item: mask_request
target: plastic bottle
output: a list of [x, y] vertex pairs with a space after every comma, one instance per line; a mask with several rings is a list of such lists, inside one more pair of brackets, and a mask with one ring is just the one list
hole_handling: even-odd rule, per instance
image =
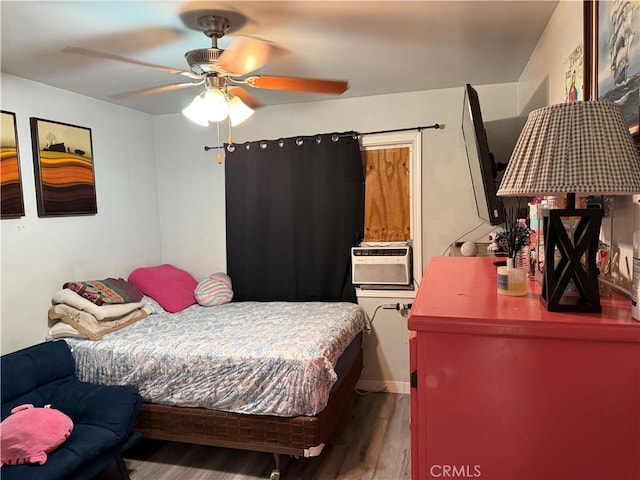
[[633, 235], [633, 269], [631, 293], [632, 299], [632, 318], [636, 320], [640, 321], [640, 229], [637, 229]]

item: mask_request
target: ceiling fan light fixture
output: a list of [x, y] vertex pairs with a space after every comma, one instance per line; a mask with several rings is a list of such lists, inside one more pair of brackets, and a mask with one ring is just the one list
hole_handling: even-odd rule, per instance
[[235, 96], [231, 96], [229, 100], [229, 114], [231, 126], [234, 127], [242, 123], [249, 118], [254, 114], [254, 110], [247, 106], [239, 97]]
[[190, 104], [182, 110], [183, 115], [193, 122], [198, 124], [202, 126], [208, 126], [209, 122], [206, 114], [206, 110], [203, 104], [203, 94], [199, 94], [201, 95], [196, 96]]
[[227, 118], [229, 114], [229, 105], [223, 92], [217, 88], [206, 89], [203, 95], [202, 107], [205, 113], [207, 119], [211, 122], [219, 122]]

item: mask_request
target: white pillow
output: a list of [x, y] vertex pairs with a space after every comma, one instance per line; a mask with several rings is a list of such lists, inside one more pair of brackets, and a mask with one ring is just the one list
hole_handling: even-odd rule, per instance
[[219, 272], [210, 276], [199, 283], [194, 291], [194, 294], [198, 303], [203, 306], [215, 306], [230, 302], [233, 297], [233, 292], [230, 278], [226, 273]]

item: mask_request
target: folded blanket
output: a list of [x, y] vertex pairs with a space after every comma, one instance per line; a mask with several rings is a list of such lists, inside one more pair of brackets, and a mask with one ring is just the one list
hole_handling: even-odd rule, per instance
[[73, 326], [61, 321], [57, 321], [49, 330], [48, 333], [44, 339], [48, 341], [63, 338], [69, 338], [88, 339], [88, 335], [81, 333], [75, 328]]
[[116, 319], [132, 311], [143, 307], [145, 303], [139, 302], [134, 302], [130, 303], [105, 305], [99, 306], [89, 301], [70, 289], [62, 289], [55, 294], [52, 299], [52, 304], [66, 304], [73, 307], [91, 314], [99, 321], [112, 320]]
[[100, 340], [106, 334], [115, 331], [147, 317], [151, 312], [149, 307], [140, 308], [130, 312], [116, 319], [105, 321], [100, 321], [94, 316], [84, 311], [77, 309], [66, 304], [58, 304], [51, 307], [48, 312], [48, 318], [53, 321], [57, 320], [71, 326], [79, 333], [91, 340]]
[[106, 304], [119, 304], [137, 302], [142, 300], [143, 294], [134, 286], [122, 278], [105, 278], [107, 279], [79, 282], [68, 282], [63, 285], [63, 288], [67, 288], [77, 293], [84, 298], [99, 306]]

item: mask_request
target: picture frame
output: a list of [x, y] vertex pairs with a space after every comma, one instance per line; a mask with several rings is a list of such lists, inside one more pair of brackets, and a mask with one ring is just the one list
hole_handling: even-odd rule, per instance
[[564, 78], [565, 102], [573, 102], [583, 100], [584, 90], [584, 59], [583, 44], [581, 43], [576, 47], [565, 61], [564, 68], [565, 73]]
[[[585, 93], [585, 99], [613, 101], [620, 104], [623, 114], [636, 143], [640, 144], [640, 62], [633, 60], [640, 57], [640, 9], [634, 8], [630, 2], [614, 2], [610, 0], [584, 0]], [[633, 41], [624, 41], [629, 36]]]
[[91, 129], [89, 128], [50, 120], [31, 117], [30, 121], [36, 190], [38, 217], [92, 215], [97, 214], [97, 205]]
[[0, 147], [0, 218], [4, 219], [19, 218], [25, 215], [19, 155], [19, 148], [17, 130], [16, 114], [5, 110], [0, 110], [0, 132], [1, 136]]

